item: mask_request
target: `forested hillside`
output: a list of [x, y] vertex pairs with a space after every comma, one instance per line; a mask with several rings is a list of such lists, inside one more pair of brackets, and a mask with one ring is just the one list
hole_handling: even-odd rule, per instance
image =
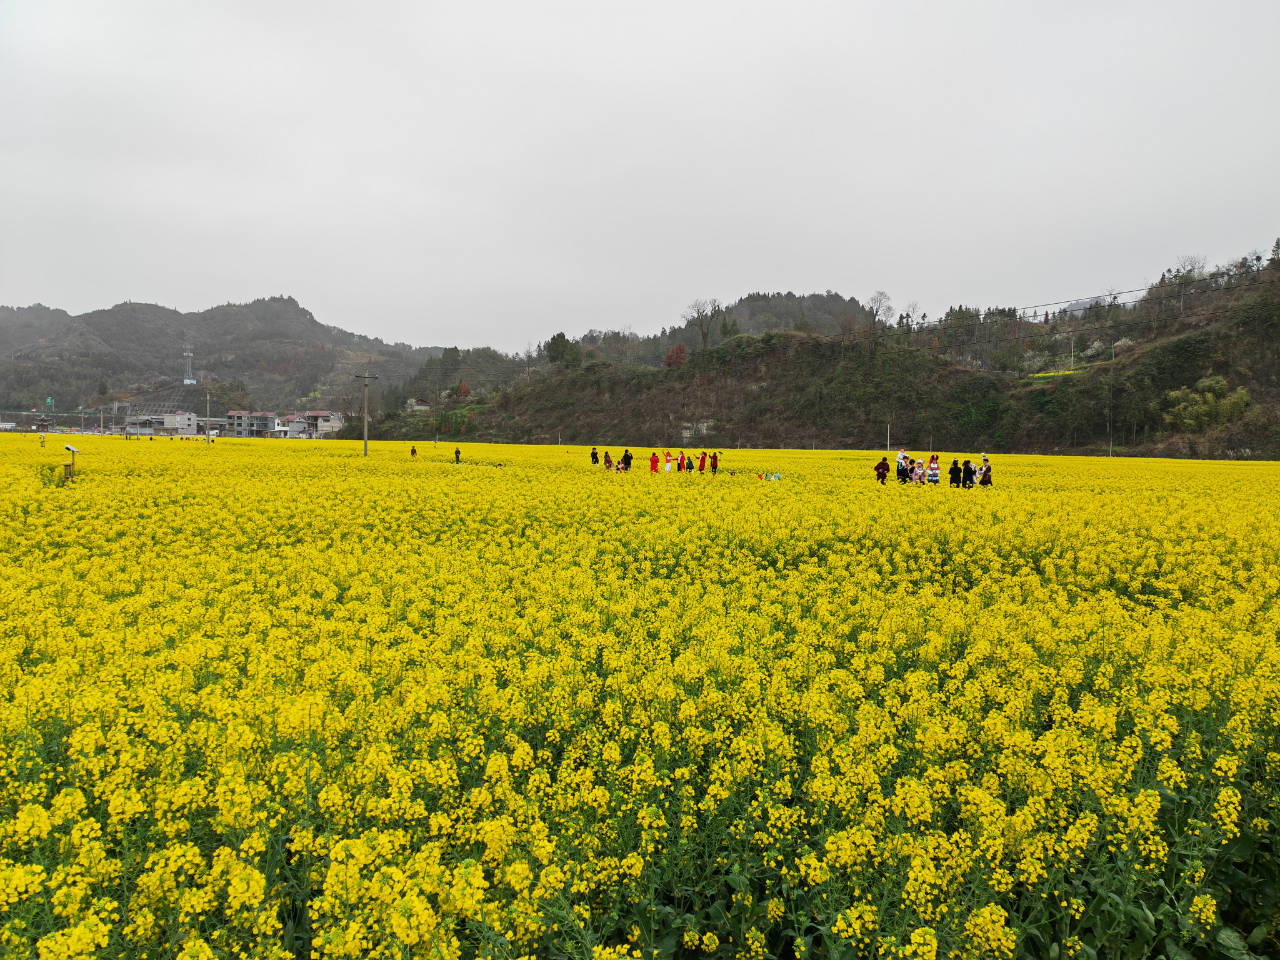
[[0, 307], [0, 408], [30, 408], [53, 396], [58, 410], [92, 405], [181, 382], [184, 374], [183, 350], [189, 346], [193, 354], [193, 373], [199, 381], [224, 384], [228, 393], [250, 394], [259, 406], [288, 408], [306, 403], [329, 405], [355, 393], [351, 374], [367, 369], [392, 383], [408, 378], [433, 351], [356, 335], [319, 322], [291, 297], [276, 297], [185, 313], [152, 304], [126, 303], [76, 316], [40, 305], [22, 308]]
[[[641, 445], [879, 447], [888, 439], [894, 446], [1031, 451], [1099, 451], [1235, 457], [1280, 457], [1280, 242], [1268, 261], [1250, 257], [1209, 272], [1193, 262], [1167, 272], [1149, 288], [1097, 299], [1034, 309], [953, 307], [935, 321], [873, 303], [868, 307], [832, 294], [817, 298], [755, 294], [727, 308], [696, 304], [684, 326], [661, 342], [668, 352], [660, 363], [649, 346], [642, 362], [594, 361], [590, 353], [606, 342], [638, 349], [650, 340], [593, 334], [573, 342], [559, 334], [522, 363], [511, 385], [491, 391], [450, 390], [448, 376], [436, 377], [446, 396], [429, 415], [411, 416], [393, 408], [375, 427], [374, 436], [414, 438], [436, 435]], [[801, 316], [815, 332], [796, 331]], [[773, 327], [758, 335], [741, 331]]]

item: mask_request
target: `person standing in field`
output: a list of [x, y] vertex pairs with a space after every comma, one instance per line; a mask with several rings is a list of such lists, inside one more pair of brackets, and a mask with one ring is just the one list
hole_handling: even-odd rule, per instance
[[974, 486], [975, 472], [975, 466], [966, 458], [963, 463], [962, 472], [962, 488], [969, 489]]
[[705, 472], [707, 457], [705, 449], [701, 454], [699, 460], [698, 469], [699, 473]]
[[417, 453], [416, 446], [411, 446], [410, 456], [412, 460], [416, 459]]
[[713, 452], [710, 459], [710, 463], [711, 473], [713, 477], [716, 475], [719, 463], [719, 452]]
[[916, 461], [913, 476], [913, 482], [919, 485], [924, 485], [926, 481], [926, 466], [923, 457]]
[[603, 463], [605, 471], [611, 471], [613, 468], [613, 464], [610, 453], [606, 450], [603, 457]]
[[593, 446], [591, 451], [590, 458], [592, 466], [598, 466], [600, 461], [599, 460], [599, 455], [596, 447]]
[[932, 485], [937, 485], [940, 481], [940, 469], [939, 458], [937, 454], [933, 454], [930, 459], [927, 470], [927, 482]]
[[670, 450], [665, 450], [665, 472], [669, 474], [672, 468], [673, 457]]
[[455, 464], [460, 464], [460, 448], [455, 448]]
[[685, 468], [685, 455], [682, 450], [678, 459], [677, 468], [677, 472], [683, 472]]
[[650, 470], [651, 474], [657, 474], [659, 471], [659, 458], [656, 452], [652, 452], [650, 459]]
[[953, 457], [953, 462], [949, 470], [950, 487], [957, 488], [961, 487], [962, 470], [957, 459]]
[[884, 456], [879, 463], [875, 465], [874, 470], [878, 483], [882, 485], [886, 485], [886, 479], [890, 468], [887, 460], [887, 456]]
[[992, 482], [991, 465], [986, 455], [982, 454], [982, 465], [979, 474], [979, 478], [978, 485], [984, 487], [992, 487]]

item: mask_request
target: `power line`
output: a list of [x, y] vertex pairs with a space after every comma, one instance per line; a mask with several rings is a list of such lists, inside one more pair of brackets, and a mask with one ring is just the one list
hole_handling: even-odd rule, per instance
[[[1058, 330], [1043, 330], [1003, 337], [993, 337], [958, 345], [959, 347], [980, 346], [996, 343], [1013, 342], [1048, 336], [1061, 337], [1065, 332]], [[855, 337], [843, 340], [846, 343], [857, 343], [888, 339], [913, 334], [925, 333], [929, 328], [914, 328], [909, 331], [887, 330], [871, 336]], [[1138, 320], [1095, 324], [1089, 330], [1113, 329], [1156, 324], [1161, 319], [1157, 316]], [[1230, 310], [1193, 314], [1195, 319], [1210, 320], [1230, 315]]]
[[1149, 291], [1153, 287], [1172, 282], [1183, 282], [1198, 283], [1222, 277], [1229, 277], [1238, 275], [1230, 270], [1218, 270], [1200, 277], [1196, 277], [1186, 280], [1179, 278], [1168, 279], [1164, 278], [1160, 281], [1141, 287], [1118, 291], [1109, 291], [1104, 294], [1097, 294], [1090, 297], [1083, 297], [1028, 305], [1023, 307], [1016, 308], [1019, 312], [1036, 309], [1043, 307], [1067, 305], [1083, 302], [1091, 303], [1104, 298], [1108, 299], [1125, 295]]

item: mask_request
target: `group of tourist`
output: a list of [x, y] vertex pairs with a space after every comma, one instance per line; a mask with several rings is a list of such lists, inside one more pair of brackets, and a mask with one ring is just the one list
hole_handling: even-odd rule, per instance
[[[713, 476], [717, 474], [723, 456], [717, 450], [709, 454], [705, 450], [696, 458], [681, 451], [677, 458], [668, 449], [665, 453], [665, 472], [671, 473], [674, 465], [675, 471], [691, 475], [695, 470], [699, 473], [706, 473], [708, 466]], [[608, 451], [603, 452], [603, 461], [597, 447], [591, 447], [590, 460], [593, 467], [603, 464], [605, 470], [629, 471], [634, 457], [627, 448], [615, 463]], [[650, 474], [659, 474], [662, 461], [656, 452], [652, 452], [649, 460]]]
[[[903, 484], [940, 484], [941, 470], [938, 454], [930, 454], [929, 459], [910, 457], [905, 450], [900, 450], [897, 456], [896, 470], [898, 483]], [[981, 466], [965, 458], [962, 464], [958, 458], [954, 458], [948, 471], [949, 487], [968, 489], [975, 486], [992, 487], [992, 473], [990, 461], [985, 453], [981, 455]], [[886, 455], [873, 468], [878, 482], [882, 485], [886, 484], [890, 466]]]

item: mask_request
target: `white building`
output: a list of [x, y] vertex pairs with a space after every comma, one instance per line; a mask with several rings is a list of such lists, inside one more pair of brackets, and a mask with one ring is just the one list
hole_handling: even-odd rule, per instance
[[194, 436], [197, 432], [197, 425], [198, 419], [196, 414], [188, 411], [179, 411], [175, 413], [163, 415], [163, 424], [158, 431], [168, 435]]
[[315, 410], [306, 412], [304, 416], [308, 424], [311, 436], [319, 438], [335, 434], [343, 427], [344, 420], [341, 414], [333, 411]]

